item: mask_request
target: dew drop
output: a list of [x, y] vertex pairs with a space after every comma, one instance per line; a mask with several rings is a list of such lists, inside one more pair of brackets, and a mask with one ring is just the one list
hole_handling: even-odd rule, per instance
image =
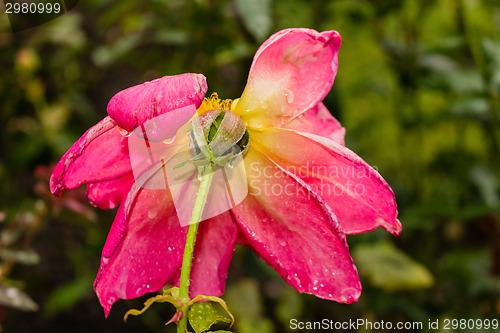
[[313, 290], [317, 291], [315, 290], [319, 289], [315, 286], [314, 288], [313, 286]]
[[327, 295], [330, 297], [332, 297], [332, 294]]
[[150, 285], [146, 285], [146, 288], [150, 288]]
[[324, 284], [319, 285], [322, 287], [324, 287]]
[[155, 218], [158, 212], [158, 210], [154, 209], [150, 209], [147, 214], [149, 219], [151, 219]]
[[294, 93], [289, 89], [285, 89], [284, 94], [285, 94], [285, 98], [288, 104], [289, 102], [289, 104], [293, 103], [294, 99]]
[[169, 138], [163, 141], [163, 143], [168, 144], [170, 144], [174, 142], [176, 138], [175, 134], [172, 138]]
[[123, 137], [128, 137], [130, 136], [132, 132], [130, 132], [124, 129], [119, 126], [118, 125], [118, 129], [120, 133]]
[[172, 248], [170, 247], [168, 247], [168, 251], [172, 251]]

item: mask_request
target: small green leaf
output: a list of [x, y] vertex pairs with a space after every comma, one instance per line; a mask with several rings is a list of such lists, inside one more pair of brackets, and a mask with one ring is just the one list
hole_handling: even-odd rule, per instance
[[394, 247], [393, 243], [385, 242], [381, 242], [374, 244], [366, 244], [358, 246], [353, 252], [354, 259], [361, 275], [366, 277], [374, 286], [390, 291], [408, 289], [426, 288], [433, 284], [433, 277], [426, 267], [415, 261], [400, 250]]
[[23, 311], [38, 311], [38, 306], [29, 296], [19, 289], [15, 287], [7, 286], [0, 286], [0, 305], [14, 308]]
[[169, 294], [165, 294], [163, 295], [158, 295], [150, 298], [143, 304], [145, 305], [143, 309], [142, 310], [132, 309], [128, 311], [127, 312], [124, 317], [124, 321], [126, 321], [129, 315], [132, 315], [137, 316], [143, 314], [152, 304], [157, 303], [162, 303], [166, 302], [170, 303], [176, 307], [176, 309], [180, 308], [181, 306], [179, 302], [176, 297]]
[[40, 259], [39, 255], [35, 251], [31, 250], [15, 250], [7, 248], [3, 248], [0, 252], [0, 258], [4, 260], [11, 260], [22, 264], [29, 265], [33, 265], [39, 263]]
[[197, 333], [201, 333], [209, 330], [211, 326], [217, 323], [230, 323], [232, 320], [223, 316], [219, 315], [213, 304], [209, 302], [200, 302], [192, 305], [188, 313], [188, 319], [191, 326], [195, 331]]

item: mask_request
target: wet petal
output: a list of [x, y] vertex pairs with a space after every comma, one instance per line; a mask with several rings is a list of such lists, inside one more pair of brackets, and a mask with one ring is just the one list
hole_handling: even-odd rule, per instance
[[335, 31], [329, 31], [320, 33], [310, 29], [287, 29], [279, 32], [270, 37], [259, 49], [254, 58], [245, 90], [235, 107], [234, 111], [239, 114], [249, 127], [255, 128], [278, 127], [285, 124], [302, 113], [316, 106], [326, 95], [331, 89], [338, 67], [337, 55], [341, 42], [340, 35]]
[[300, 292], [313, 294], [321, 298], [347, 303], [355, 302], [360, 295], [361, 287], [356, 269], [349, 254], [347, 242], [340, 226], [326, 203], [297, 178], [275, 164], [264, 155], [251, 148], [245, 157], [249, 186], [249, 195], [241, 204], [233, 208], [234, 216], [247, 243], [292, 286]]
[[228, 270], [233, 254], [239, 230], [234, 220], [230, 211], [228, 211], [216, 217], [200, 222], [193, 261], [193, 268], [191, 274], [191, 280], [190, 293], [191, 297], [202, 295], [219, 296], [223, 294]]
[[344, 139], [346, 130], [341, 125], [339, 121], [333, 117], [323, 103], [320, 103], [283, 126], [285, 128], [317, 135], [331, 139], [339, 144], [344, 145]]
[[105, 181], [97, 183], [92, 183], [87, 185], [87, 199], [96, 207], [103, 209], [110, 209], [115, 207], [122, 202], [123, 198], [127, 195], [134, 182], [134, 177], [133, 173], [129, 173], [120, 178], [108, 181]]
[[102, 254], [100, 269], [94, 284], [94, 288], [107, 317], [113, 303], [119, 299], [129, 299], [141, 296], [148, 292], [154, 292], [160, 289], [167, 283], [174, 283], [179, 277], [187, 228], [180, 227], [169, 192], [165, 190], [145, 189], [133, 185], [131, 192], [121, 205], [107, 238]]
[[271, 129], [260, 133], [253, 133], [252, 139], [254, 144], [275, 162], [292, 173], [296, 175], [314, 189], [328, 204], [332, 209], [346, 234], [355, 234], [373, 230], [380, 226], [397, 236], [401, 230], [401, 225], [397, 218], [397, 211], [394, 193], [384, 179], [370, 166], [352, 151], [331, 140], [311, 134], [282, 129]]
[[83, 184], [104, 181], [119, 178], [132, 171], [128, 155], [127, 139], [121, 135], [117, 125], [110, 117], [106, 117], [101, 121], [86, 132], [68, 151], [60, 160], [51, 176], [50, 183], [50, 188], [52, 193], [59, 196], [66, 190], [76, 188]]
[[126, 89], [116, 94], [110, 101], [107, 108], [109, 116], [115, 120], [118, 125], [130, 132], [142, 125], [148, 124], [148, 139], [152, 141], [161, 141], [173, 137], [180, 127], [189, 121], [203, 101], [207, 88], [206, 80], [204, 75], [188, 73], [174, 76], [167, 76]]
[[[169, 191], [160, 189], [155, 185], [147, 182], [162, 182], [163, 169], [159, 167], [157, 171], [144, 182], [141, 188], [136, 182], [122, 204], [112, 226], [102, 253], [101, 265], [94, 286], [99, 299], [107, 315], [115, 301], [119, 299], [129, 299], [141, 296], [148, 292], [155, 292], [168, 283], [178, 286], [186, 236], [188, 227], [181, 227], [178, 219], [173, 201]], [[217, 296], [222, 294], [238, 231], [229, 211], [216, 217], [201, 222], [196, 245], [193, 263], [191, 297], [200, 294]]]

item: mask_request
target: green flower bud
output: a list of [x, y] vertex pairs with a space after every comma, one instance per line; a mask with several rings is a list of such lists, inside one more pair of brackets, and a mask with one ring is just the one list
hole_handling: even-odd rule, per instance
[[190, 145], [195, 157], [191, 159], [192, 163], [198, 166], [210, 164], [221, 166], [230, 165], [233, 160], [238, 156], [246, 152], [249, 145], [249, 134], [244, 123], [241, 118], [231, 111], [218, 109], [205, 112], [192, 121], [192, 128], [190, 134], [191, 141]]

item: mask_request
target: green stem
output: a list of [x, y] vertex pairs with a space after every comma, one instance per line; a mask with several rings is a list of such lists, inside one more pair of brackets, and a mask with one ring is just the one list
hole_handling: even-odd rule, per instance
[[178, 325], [177, 332], [179, 333], [183, 333], [187, 332], [187, 318], [189, 307], [187, 304], [190, 300], [189, 294], [190, 276], [195, 242], [199, 224], [207, 199], [214, 173], [212, 169], [211, 171], [199, 176], [201, 182], [198, 191], [190, 222], [186, 240], [184, 254], [182, 264], [180, 280], [179, 298], [183, 305], [181, 309], [183, 313]]

